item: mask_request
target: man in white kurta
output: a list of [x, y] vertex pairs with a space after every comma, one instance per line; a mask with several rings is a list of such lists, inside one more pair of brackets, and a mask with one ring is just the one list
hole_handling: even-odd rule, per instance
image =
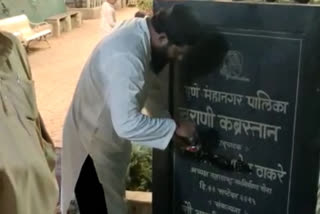
[[116, 23], [116, 15], [114, 5], [116, 2], [116, 0], [104, 0], [106, 1], [102, 4], [101, 11], [101, 20], [100, 27], [102, 31], [103, 34], [107, 34], [111, 32], [111, 30], [115, 27]]
[[[165, 64], [181, 56], [186, 50], [185, 45], [191, 45], [196, 39], [196, 33], [192, 33], [187, 23], [195, 30], [198, 25], [185, 6], [178, 6], [162, 12], [155, 19], [135, 19], [122, 23], [107, 37], [98, 44], [85, 66], [76, 89], [72, 103], [64, 125], [62, 161], [62, 214], [66, 213], [73, 195], [82, 166], [87, 158], [91, 156], [99, 181], [102, 186], [108, 214], [127, 214], [125, 199], [125, 180], [127, 167], [130, 160], [131, 146], [130, 142], [163, 150], [167, 147], [175, 132], [178, 136], [189, 137], [186, 130], [193, 130], [187, 125], [177, 127], [175, 121], [169, 118], [151, 118], [140, 113], [148, 96], [151, 80], [155, 76], [151, 69], [151, 61], [157, 61], [156, 65]], [[88, 204], [90, 198], [94, 200], [95, 195], [88, 195]], [[167, 34], [162, 32], [162, 27], [166, 27]], [[165, 57], [158, 57], [160, 53], [165, 53]], [[92, 206], [92, 213], [97, 213]], [[163, 24], [164, 16], [167, 23]], [[174, 44], [179, 41], [179, 45]], [[86, 183], [90, 187], [91, 183]]]

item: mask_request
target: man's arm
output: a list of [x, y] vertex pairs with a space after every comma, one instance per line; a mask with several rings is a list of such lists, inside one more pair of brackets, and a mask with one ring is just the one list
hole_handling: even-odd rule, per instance
[[144, 68], [142, 63], [135, 57], [128, 54], [122, 54], [109, 60], [110, 63], [107, 63], [108, 70], [112, 72], [111, 79], [106, 80], [107, 84], [105, 84], [106, 100], [110, 110], [113, 126], [119, 137], [126, 139], [138, 144], [165, 150], [176, 130], [176, 124], [172, 119], [152, 118], [148, 116], [144, 115], [140, 112], [141, 106], [143, 101], [139, 99], [144, 86], [144, 79], [142, 71]]

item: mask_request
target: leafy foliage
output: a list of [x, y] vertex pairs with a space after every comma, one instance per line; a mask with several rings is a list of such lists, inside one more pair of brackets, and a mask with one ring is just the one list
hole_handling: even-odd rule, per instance
[[152, 179], [152, 150], [149, 148], [144, 147], [136, 145], [133, 145], [133, 147], [131, 157], [131, 161], [128, 168], [127, 179], [127, 190], [138, 191], [147, 191], [145, 192], [151, 191]]
[[153, 4], [153, 0], [137, 0], [137, 5], [138, 9], [147, 13], [148, 14], [152, 14]]

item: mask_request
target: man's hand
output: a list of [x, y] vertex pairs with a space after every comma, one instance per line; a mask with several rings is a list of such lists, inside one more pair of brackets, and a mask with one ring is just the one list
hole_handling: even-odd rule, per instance
[[183, 121], [179, 123], [178, 123], [174, 138], [174, 142], [177, 147], [183, 150], [187, 147], [190, 146], [190, 139], [194, 137], [196, 130], [195, 124], [193, 122], [187, 121]]
[[183, 121], [179, 123], [178, 123], [177, 127], [176, 132], [175, 132], [177, 136], [187, 138], [192, 138], [194, 135], [196, 131], [196, 128], [194, 123], [189, 121]]

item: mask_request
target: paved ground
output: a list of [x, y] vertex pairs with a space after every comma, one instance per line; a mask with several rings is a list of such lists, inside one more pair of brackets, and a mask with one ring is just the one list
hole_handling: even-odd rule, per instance
[[[100, 20], [85, 20], [83, 25], [79, 28], [73, 29], [71, 32], [63, 33], [61, 37], [57, 38], [51, 38], [49, 41], [52, 48], [48, 48], [47, 44], [43, 42], [40, 43], [36, 42], [30, 46], [35, 48], [29, 55], [34, 80], [36, 89], [38, 106], [56, 146], [60, 147], [62, 143], [61, 140], [62, 128], [63, 122], [71, 101], [75, 87], [83, 66], [86, 60], [97, 43], [101, 40], [102, 36], [99, 28]], [[117, 11], [117, 20], [121, 20], [131, 18], [137, 10], [136, 8], [125, 8]]]

